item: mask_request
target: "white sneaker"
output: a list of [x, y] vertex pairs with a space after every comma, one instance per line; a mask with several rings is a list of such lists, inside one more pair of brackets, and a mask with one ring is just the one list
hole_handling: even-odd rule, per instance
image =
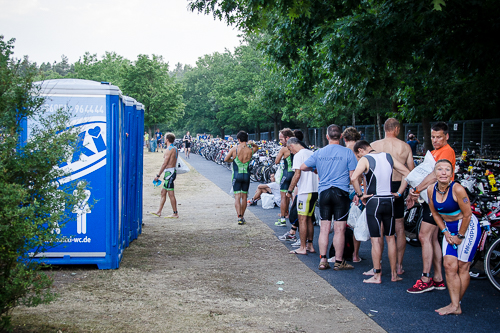
[[301, 246], [300, 239], [296, 239], [298, 240], [290, 245], [294, 247], [299, 247]]

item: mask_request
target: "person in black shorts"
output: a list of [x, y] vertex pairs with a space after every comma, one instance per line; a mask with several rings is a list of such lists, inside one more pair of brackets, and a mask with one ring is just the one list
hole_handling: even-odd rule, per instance
[[330, 268], [327, 258], [327, 253], [329, 242], [329, 236], [332, 217], [334, 221], [334, 237], [333, 242], [335, 249], [335, 259], [334, 270], [340, 270], [353, 269], [354, 267], [346, 262], [343, 257], [345, 238], [346, 223], [350, 205], [348, 189], [349, 190], [350, 177], [356, 167], [357, 161], [355, 156], [352, 150], [340, 145], [340, 140], [342, 136], [341, 128], [337, 125], [333, 124], [328, 127], [327, 132], [328, 145], [314, 152], [314, 154], [305, 161], [300, 168], [303, 171], [310, 171], [316, 168], [319, 178], [319, 202], [321, 217], [321, 223], [320, 234], [318, 240], [320, 255], [319, 269], [321, 270]]
[[[360, 159], [356, 168], [351, 178], [357, 197], [361, 198], [366, 207], [366, 216], [372, 244], [373, 277], [362, 281], [366, 283], [381, 283], [381, 261], [383, 248], [380, 240], [384, 234], [388, 245], [388, 252], [391, 269], [391, 281], [395, 282], [402, 280], [397, 274], [396, 262], [397, 258], [397, 250], [395, 238], [395, 227], [393, 198], [398, 194], [391, 192], [391, 181], [394, 167], [405, 176], [410, 172], [402, 164], [392, 158], [390, 154], [376, 152], [367, 141], [361, 140], [356, 142], [353, 150]], [[367, 183], [365, 186], [365, 193], [361, 192], [359, 178], [364, 172]], [[397, 192], [403, 191], [407, 184], [404, 180]]]
[[[411, 171], [414, 167], [413, 157], [410, 146], [405, 142], [398, 138], [401, 128], [399, 121], [394, 118], [388, 118], [384, 124], [385, 138], [371, 143], [371, 147], [379, 152], [389, 153], [393, 159], [406, 166]], [[397, 274], [404, 274], [403, 265], [403, 261], [406, 245], [406, 237], [404, 227], [404, 213], [405, 205], [403, 196], [403, 192], [397, 192], [401, 183], [402, 175], [396, 170], [393, 171], [391, 189], [394, 193], [398, 193], [398, 197], [394, 201], [394, 215], [396, 223], [397, 264]], [[371, 270], [367, 272], [367, 274], [372, 274]], [[383, 239], [380, 239], [382, 244], [383, 249]]]
[[189, 158], [191, 148], [191, 144], [192, 138], [190, 135], [190, 134], [189, 130], [183, 138], [184, 147], [185, 157], [188, 158]]
[[159, 148], [160, 149], [162, 153], [163, 151], [162, 152], [163, 147], [162, 142], [163, 136], [159, 129], [157, 129], [155, 133], [155, 136], [157, 144], [156, 152], [158, 152]]
[[258, 146], [253, 142], [250, 146], [248, 143], [248, 134], [241, 130], [237, 135], [238, 145], [230, 149], [224, 160], [226, 162], [232, 162], [232, 172], [233, 170], [232, 181], [233, 191], [235, 195], [235, 207], [238, 217], [238, 224], [241, 225], [245, 224], [244, 214], [247, 206], [247, 198], [250, 181], [250, 176], [248, 167], [253, 154], [258, 150]]
[[276, 164], [280, 164], [280, 167], [282, 171], [279, 181], [280, 185], [281, 198], [280, 211], [280, 216], [279, 220], [274, 224], [278, 226], [286, 227], [286, 218], [288, 215], [289, 202], [290, 202], [289, 198], [286, 195], [287, 192], [294, 174], [292, 167], [293, 156], [286, 144], [289, 138], [294, 137], [294, 133], [289, 128], [285, 128], [279, 132], [279, 138], [280, 142], [283, 146], [276, 157], [275, 162]]

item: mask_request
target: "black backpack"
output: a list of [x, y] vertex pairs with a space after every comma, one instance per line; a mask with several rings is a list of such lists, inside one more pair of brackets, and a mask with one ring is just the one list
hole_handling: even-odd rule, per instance
[[[354, 248], [353, 235], [353, 230], [346, 226], [345, 235], [345, 239], [344, 252], [343, 256], [345, 261], [352, 261], [353, 257]], [[332, 242], [332, 244], [329, 251], [329, 258], [331, 258], [335, 256], [335, 249]]]

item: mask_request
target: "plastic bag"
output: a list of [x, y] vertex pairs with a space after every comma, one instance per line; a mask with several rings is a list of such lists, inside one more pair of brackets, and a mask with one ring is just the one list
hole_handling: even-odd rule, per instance
[[262, 193], [264, 194], [261, 194], [262, 206], [263, 209], [273, 209], [275, 205], [274, 200], [274, 195], [266, 193]]
[[177, 160], [176, 170], [177, 174], [183, 174], [189, 172], [190, 170], [186, 163], [179, 157]]
[[[428, 175], [433, 172], [436, 162], [430, 151], [427, 151], [423, 162], [421, 163], [410, 172], [406, 178], [406, 180], [411, 187], [415, 187], [419, 185], [424, 179]], [[421, 191], [420, 196], [427, 204], [428, 202], [427, 191]]]
[[366, 209], [364, 209], [356, 221], [356, 225], [354, 229], [354, 237], [359, 241], [366, 241], [370, 239], [370, 236], [367, 223], [366, 214]]
[[275, 182], [279, 185], [281, 185], [281, 181], [283, 174], [283, 169], [282, 165], [280, 165], [277, 170], [275, 174]]
[[358, 206], [353, 203], [352, 203], [350, 208], [348, 217], [347, 221], [347, 225], [351, 227], [351, 228], [355, 228], [357, 219], [358, 219], [361, 214], [361, 210]]

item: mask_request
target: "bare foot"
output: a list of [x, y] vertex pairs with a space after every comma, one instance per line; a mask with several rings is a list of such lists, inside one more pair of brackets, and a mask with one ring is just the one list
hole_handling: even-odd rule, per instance
[[164, 218], [179, 218], [179, 215], [177, 214], [171, 214], [173, 215], [169, 215]]
[[363, 273], [363, 275], [369, 276], [373, 276], [374, 274], [373, 269], [370, 269], [370, 270]]
[[372, 277], [368, 279], [364, 279], [363, 281], [364, 283], [377, 284], [381, 284], [381, 279], [380, 275], [378, 276], [372, 276]]
[[394, 282], [400, 281], [403, 280], [402, 278], [397, 275], [396, 275], [392, 277], [391, 276], [391, 281]]
[[362, 261], [362, 260], [359, 256], [357, 257], [353, 257], [353, 260], [351, 260], [355, 263], [358, 263]]
[[307, 248], [307, 251], [311, 253], [316, 253], [316, 252], [312, 246], [309, 248]]
[[300, 250], [295, 250], [288, 252], [291, 254], [307, 255], [307, 250], [304, 251], [299, 249]]
[[404, 270], [402, 266], [398, 266], [397, 269], [397, 274], [400, 275], [404, 274], [405, 271]]
[[452, 304], [451, 304], [447, 306], [436, 310], [435, 311], [439, 313], [439, 315], [443, 316], [444, 315], [448, 315], [453, 314], [457, 315], [462, 313], [460, 305], [457, 306], [459, 307], [456, 307]]
[[153, 212], [150, 214], [157, 216], [157, 217], [161, 217], [161, 212], [153, 213]]

